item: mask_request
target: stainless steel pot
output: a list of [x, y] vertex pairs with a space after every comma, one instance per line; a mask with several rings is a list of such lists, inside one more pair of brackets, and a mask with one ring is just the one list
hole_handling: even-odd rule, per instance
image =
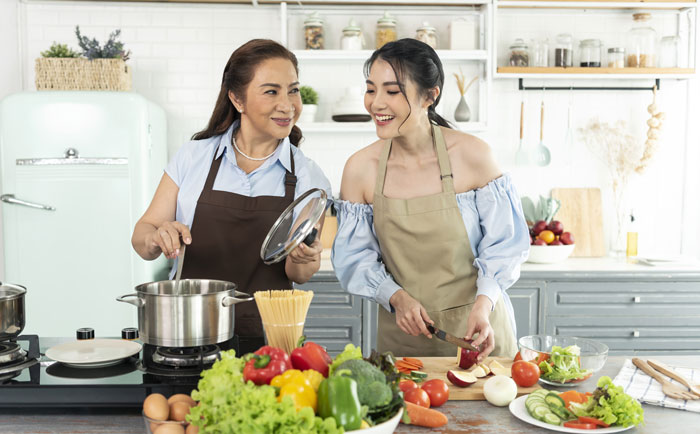
[[188, 347], [214, 344], [231, 339], [234, 333], [234, 304], [253, 300], [253, 296], [236, 290], [236, 284], [224, 281], [199, 279], [181, 279], [179, 292], [175, 295], [175, 280], [148, 283], [136, 286], [136, 293], [120, 296], [117, 301], [132, 304], [138, 308], [138, 322], [140, 338], [146, 344], [169, 347]]
[[25, 299], [26, 290], [23, 286], [7, 283], [0, 282], [0, 341], [7, 340], [19, 336], [25, 325]]

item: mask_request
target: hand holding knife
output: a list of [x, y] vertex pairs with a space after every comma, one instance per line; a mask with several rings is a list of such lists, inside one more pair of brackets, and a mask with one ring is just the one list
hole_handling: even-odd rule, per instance
[[477, 348], [469, 343], [463, 339], [458, 338], [426, 322], [426, 327], [430, 332], [432, 334], [436, 336], [437, 338], [456, 346], [470, 350], [480, 352]]

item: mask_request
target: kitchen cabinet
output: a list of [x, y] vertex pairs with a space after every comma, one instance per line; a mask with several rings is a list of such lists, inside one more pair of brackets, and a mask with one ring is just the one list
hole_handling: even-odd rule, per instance
[[533, 282], [526, 281], [517, 283], [507, 291], [513, 306], [516, 321], [517, 335], [518, 339], [523, 336], [538, 334], [540, 330], [539, 326], [540, 302], [541, 296], [544, 292], [544, 282], [532, 281]]

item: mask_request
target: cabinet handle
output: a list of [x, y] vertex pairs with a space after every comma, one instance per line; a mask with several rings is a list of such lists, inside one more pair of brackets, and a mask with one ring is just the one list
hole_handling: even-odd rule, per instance
[[638, 330], [634, 330], [632, 333], [632, 336], [636, 338], [640, 336], [640, 334]]
[[0, 197], [0, 201], [10, 204], [19, 205], [38, 209], [51, 211], [55, 211], [56, 209], [55, 207], [27, 201], [16, 198], [14, 194], [5, 194]]
[[641, 297], [637, 296], [636, 295], [633, 299], [633, 302], [636, 303], [640, 303], [641, 301]]

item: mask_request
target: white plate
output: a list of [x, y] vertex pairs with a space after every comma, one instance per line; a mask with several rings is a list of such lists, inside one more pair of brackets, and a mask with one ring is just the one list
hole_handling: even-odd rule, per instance
[[533, 425], [554, 431], [570, 433], [579, 433], [583, 434], [600, 433], [615, 433], [625, 431], [634, 428], [634, 426], [624, 427], [616, 427], [600, 428], [593, 430], [576, 429], [549, 424], [536, 419], [529, 414], [525, 406], [525, 401], [528, 395], [524, 395], [512, 401], [509, 406], [509, 409], [514, 416], [523, 421]]
[[138, 353], [141, 349], [141, 345], [135, 342], [116, 339], [91, 339], [87, 340], [80, 340], [62, 344], [50, 348], [45, 352], [46, 356], [58, 362], [77, 367], [100, 367], [107, 366], [118, 363], [124, 359], [132, 356]]

